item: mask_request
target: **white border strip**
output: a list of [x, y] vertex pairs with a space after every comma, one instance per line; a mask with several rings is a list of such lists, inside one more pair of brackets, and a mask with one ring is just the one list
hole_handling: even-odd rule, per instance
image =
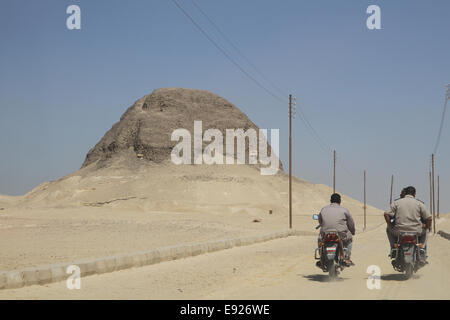
[[0, 289], [10, 289], [33, 285], [42, 285], [65, 280], [71, 275], [66, 273], [67, 267], [71, 265], [77, 265], [80, 269], [81, 273], [81, 277], [97, 274], [101, 274], [131, 268], [145, 266], [167, 261], [196, 256], [202, 254], [223, 250], [235, 247], [244, 246], [292, 236], [303, 236], [316, 235], [316, 233], [296, 230], [288, 230], [268, 234], [234, 239], [229, 239], [183, 245], [170, 246], [158, 248], [147, 251], [142, 251], [129, 254], [98, 258], [90, 260], [77, 260], [71, 263], [62, 263], [10, 271], [0, 272]]

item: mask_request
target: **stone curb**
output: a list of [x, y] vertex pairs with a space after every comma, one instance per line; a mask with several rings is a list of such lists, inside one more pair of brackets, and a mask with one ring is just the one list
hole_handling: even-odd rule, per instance
[[66, 273], [67, 267], [74, 265], [80, 267], [80, 276], [83, 277], [95, 274], [101, 274], [130, 268], [150, 265], [162, 262], [180, 259], [241, 246], [245, 246], [291, 236], [301, 236], [316, 235], [316, 233], [296, 230], [287, 230], [268, 234], [232, 239], [227, 239], [207, 242], [173, 246], [162, 247], [146, 251], [142, 251], [129, 254], [99, 258], [90, 260], [83, 259], [74, 261], [73, 263], [63, 263], [11, 271], [0, 272], [0, 289], [10, 289], [33, 285], [41, 285], [66, 280], [71, 274]]
[[449, 233], [441, 230], [436, 233], [438, 234], [442, 237], [448, 240], [450, 240], [450, 233]]

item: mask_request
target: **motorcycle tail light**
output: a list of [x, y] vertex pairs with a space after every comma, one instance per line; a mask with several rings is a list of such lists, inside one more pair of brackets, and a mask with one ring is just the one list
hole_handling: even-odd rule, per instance
[[400, 242], [403, 243], [411, 244], [416, 243], [416, 237], [413, 235], [405, 235], [401, 236]]
[[339, 238], [337, 234], [333, 233], [329, 233], [325, 235], [324, 240], [326, 242], [339, 242]]

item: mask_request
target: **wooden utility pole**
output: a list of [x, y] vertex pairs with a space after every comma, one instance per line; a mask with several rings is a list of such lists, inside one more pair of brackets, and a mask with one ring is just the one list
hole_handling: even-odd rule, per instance
[[367, 207], [366, 194], [366, 170], [364, 170], [364, 228], [363, 230], [367, 229], [366, 228], [366, 211]]
[[394, 175], [392, 175], [391, 180], [390, 196], [390, 204], [392, 204], [393, 200], [393, 189], [394, 179]]
[[333, 156], [333, 193], [336, 193], [336, 157], [337, 159], [336, 155], [336, 151], [334, 149]]
[[292, 95], [289, 95], [289, 228], [292, 229]]
[[432, 195], [433, 213], [433, 233], [436, 233], [435, 220], [436, 219], [435, 214], [435, 175], [435, 157], [433, 153], [432, 156]]
[[430, 190], [429, 188], [430, 192], [430, 212], [431, 216], [433, 214], [432, 199], [432, 174], [430, 170], [429, 173], [429, 180]]

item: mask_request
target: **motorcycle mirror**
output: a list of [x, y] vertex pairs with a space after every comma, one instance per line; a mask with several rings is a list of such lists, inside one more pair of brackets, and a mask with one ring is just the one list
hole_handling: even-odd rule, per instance
[[312, 220], [318, 220], [319, 219], [319, 215], [317, 214], [313, 214], [312, 218], [314, 219]]

